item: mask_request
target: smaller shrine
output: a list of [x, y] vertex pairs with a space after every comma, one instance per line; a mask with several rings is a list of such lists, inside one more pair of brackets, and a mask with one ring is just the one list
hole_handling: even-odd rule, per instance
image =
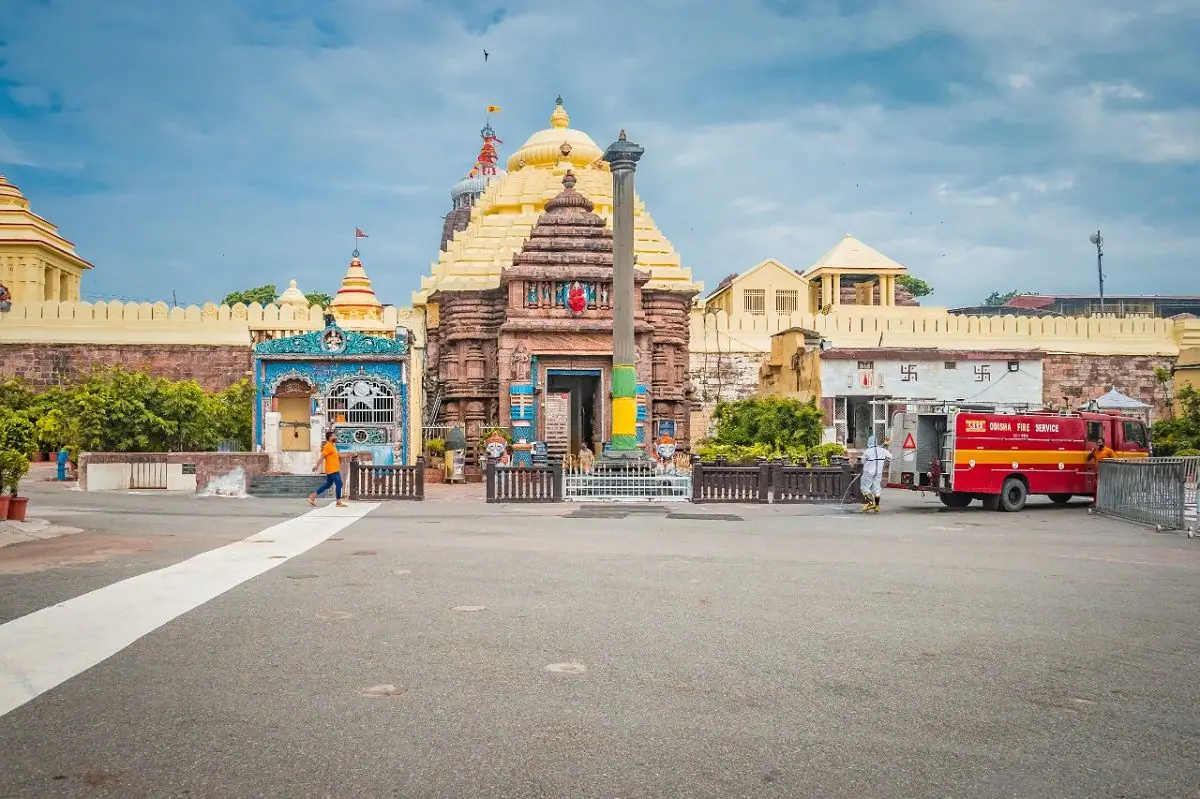
[[[272, 472], [310, 474], [328, 429], [336, 430], [338, 450], [348, 453], [365, 453], [378, 466], [409, 462], [409, 340], [403, 329], [398, 329], [394, 338], [370, 335], [340, 327], [339, 319], [352, 322], [381, 319], [382, 309], [356, 251], [341, 287], [326, 313], [324, 329], [258, 342], [253, 349], [253, 366], [256, 390], [254, 445], [269, 454]], [[304, 298], [293, 282], [280, 301], [299, 305]]]

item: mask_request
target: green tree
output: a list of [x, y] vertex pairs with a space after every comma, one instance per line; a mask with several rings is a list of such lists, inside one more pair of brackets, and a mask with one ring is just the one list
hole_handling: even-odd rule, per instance
[[1019, 296], [1023, 296], [1029, 294], [1028, 292], [1014, 290], [1005, 293], [993, 292], [983, 301], [983, 305], [995, 307], [1002, 306], [1011, 300]]
[[813, 400], [805, 403], [798, 400], [772, 397], [719, 403], [714, 412], [714, 419], [716, 423], [714, 441], [718, 444], [748, 447], [761, 446], [773, 451], [812, 448], [820, 442], [823, 431], [823, 416]]
[[256, 302], [264, 306], [273, 303], [279, 295], [275, 284], [267, 284], [262, 286], [229, 293], [222, 299], [222, 304], [229, 305], [240, 303], [248, 305]]
[[321, 292], [312, 292], [304, 294], [310, 305], [316, 305], [325, 308], [329, 306], [333, 299], [332, 295]]
[[1175, 417], [1158, 421], [1152, 425], [1151, 435], [1156, 455], [1171, 456], [1200, 451], [1200, 393], [1195, 388], [1186, 385], [1179, 388], [1176, 397], [1180, 407], [1180, 413]]
[[913, 296], [918, 298], [930, 295], [935, 292], [933, 287], [925, 281], [919, 278], [909, 275], [900, 275], [896, 277], [896, 283], [909, 291]]
[[253, 409], [255, 398], [255, 387], [249, 379], [242, 379], [212, 397], [213, 408], [212, 413], [218, 440], [234, 440], [243, 451], [250, 451], [252, 444]]
[[26, 457], [30, 457], [33, 453], [36, 440], [36, 429], [34, 424], [24, 413], [8, 408], [0, 408], [0, 451], [12, 450]]

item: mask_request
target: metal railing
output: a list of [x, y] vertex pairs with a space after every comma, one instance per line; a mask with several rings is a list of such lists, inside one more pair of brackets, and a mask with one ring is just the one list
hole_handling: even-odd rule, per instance
[[1142, 460], [1127, 460], [1107, 459], [1099, 464], [1095, 510], [1101, 514], [1155, 527], [1162, 530], [1188, 530], [1190, 535], [1195, 532], [1197, 523], [1197, 479], [1200, 474], [1200, 457], [1150, 458]]
[[688, 502], [692, 496], [692, 477], [690, 473], [681, 471], [673, 465], [665, 468], [655, 463], [644, 463], [610, 466], [597, 462], [586, 468], [582, 465], [563, 468], [563, 500], [575, 502], [599, 501], [604, 502]]

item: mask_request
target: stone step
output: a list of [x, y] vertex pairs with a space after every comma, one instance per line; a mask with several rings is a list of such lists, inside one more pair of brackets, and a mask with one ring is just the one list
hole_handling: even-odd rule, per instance
[[248, 495], [257, 497], [270, 498], [304, 498], [319, 487], [324, 480], [324, 476], [314, 475], [261, 475], [252, 479], [247, 491]]

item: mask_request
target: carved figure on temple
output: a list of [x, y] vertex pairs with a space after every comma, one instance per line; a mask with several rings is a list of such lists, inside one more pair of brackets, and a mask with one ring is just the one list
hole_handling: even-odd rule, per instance
[[581, 284], [577, 280], [569, 287], [567, 298], [567, 305], [572, 312], [578, 315], [582, 313], [587, 307], [587, 297]]
[[502, 465], [507, 465], [509, 462], [509, 457], [507, 451], [507, 442], [498, 432], [494, 432], [485, 442], [485, 450], [489, 459], [494, 460]]
[[517, 382], [521, 382], [529, 380], [530, 376], [530, 354], [527, 348], [524, 344], [520, 344], [512, 353], [510, 367], [510, 376], [512, 381]]
[[676, 453], [677, 445], [675, 439], [667, 434], [663, 434], [657, 441], [655, 445], [655, 458], [658, 464], [658, 470], [667, 473], [674, 473], [676, 470], [674, 459]]

